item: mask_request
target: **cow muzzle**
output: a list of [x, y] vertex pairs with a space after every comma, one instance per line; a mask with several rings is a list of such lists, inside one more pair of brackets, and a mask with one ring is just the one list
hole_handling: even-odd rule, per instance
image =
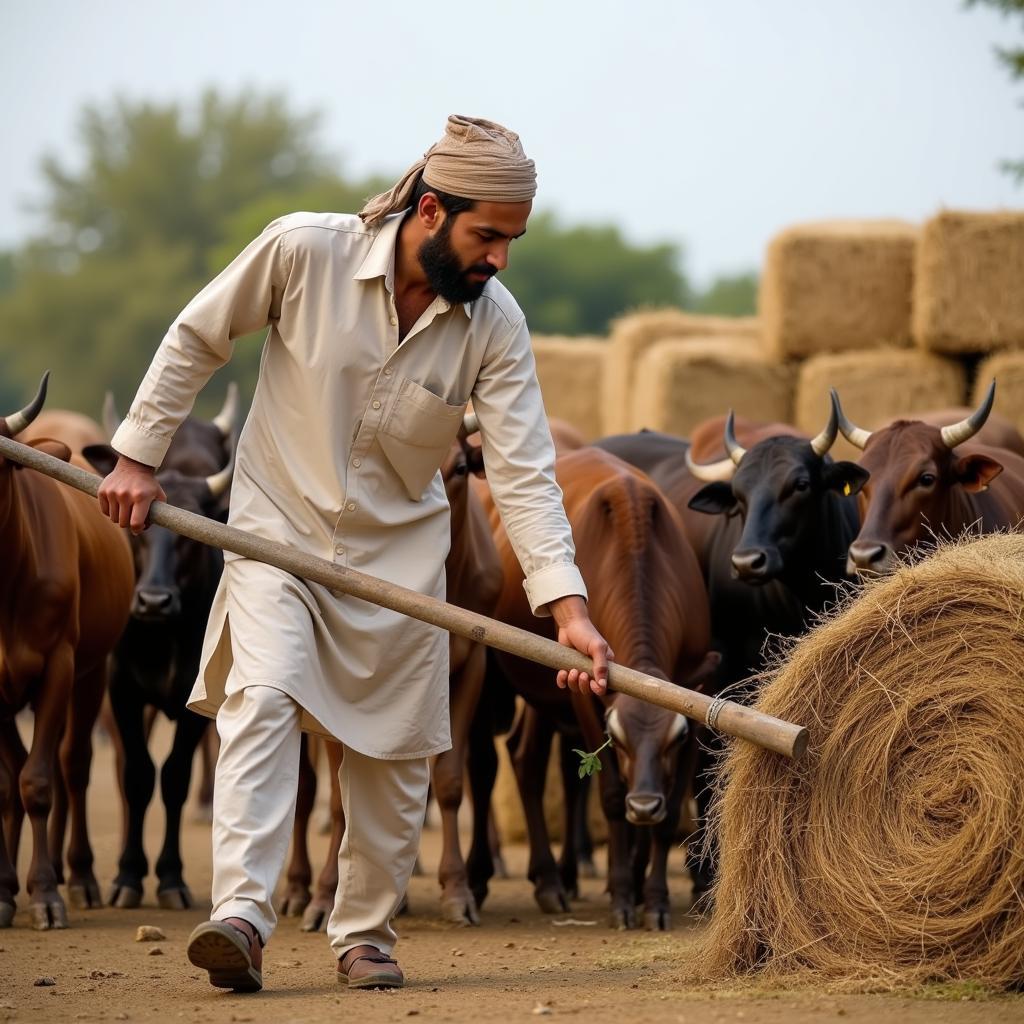
[[880, 574], [888, 572], [893, 566], [895, 561], [895, 555], [891, 545], [883, 542], [871, 541], [854, 541], [848, 550], [847, 571], [849, 575], [864, 574]]
[[731, 558], [734, 577], [749, 583], [758, 583], [765, 582], [775, 577], [779, 570], [779, 561], [778, 556], [763, 548], [736, 549]]
[[180, 596], [175, 588], [137, 588], [133, 597], [131, 613], [134, 618], [144, 621], [161, 621], [173, 618], [180, 614], [181, 607]]
[[661, 794], [652, 793], [632, 792], [625, 797], [626, 818], [631, 824], [645, 826], [657, 825], [665, 819], [667, 813], [666, 800]]

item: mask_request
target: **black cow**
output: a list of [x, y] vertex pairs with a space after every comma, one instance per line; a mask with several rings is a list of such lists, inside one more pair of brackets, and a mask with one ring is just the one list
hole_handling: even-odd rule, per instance
[[[128, 806], [127, 835], [108, 902], [119, 908], [139, 907], [148, 864], [143, 845], [143, 820], [155, 786], [155, 768], [147, 746], [146, 707], [152, 706], [176, 723], [172, 749], [161, 769], [161, 792], [166, 818], [164, 842], [156, 866], [159, 905], [166, 909], [187, 909], [194, 903], [183, 877], [180, 850], [181, 813], [188, 794], [194, 755], [209, 722], [184, 707], [197, 676], [207, 620], [224, 563], [220, 551], [153, 525], [133, 540], [136, 580], [129, 623], [115, 652], [110, 687], [111, 704], [124, 748], [124, 791]], [[201, 515], [223, 519], [233, 466], [233, 425], [238, 393], [232, 384], [223, 410], [211, 423], [188, 417], [177, 431], [157, 476], [169, 503]], [[84, 454], [101, 473], [110, 472], [118, 455], [107, 445], [86, 447]]]
[[[846, 552], [859, 527], [855, 495], [868, 477], [854, 462], [834, 462], [827, 454], [839, 432], [836, 414], [814, 440], [792, 436], [792, 428], [772, 424], [757, 429], [758, 440], [747, 451], [737, 442], [731, 412], [725, 427], [726, 459], [711, 465], [696, 465], [690, 458], [686, 440], [652, 432], [608, 437], [597, 444], [650, 475], [679, 511], [704, 572], [710, 603], [713, 649], [722, 653], [714, 689], [736, 686], [766, 668], [766, 649], [772, 637], [799, 635], [836, 594], [836, 584], [846, 580]], [[711, 863], [700, 864], [690, 856], [695, 896], [705, 892], [711, 883]], [[698, 811], [702, 821], [707, 810], [708, 786], [697, 792]], [[711, 758], [704, 754], [701, 775], [707, 781]], [[733, 697], [751, 696], [741, 684]], [[704, 737], [711, 749], [717, 745], [713, 737]]]

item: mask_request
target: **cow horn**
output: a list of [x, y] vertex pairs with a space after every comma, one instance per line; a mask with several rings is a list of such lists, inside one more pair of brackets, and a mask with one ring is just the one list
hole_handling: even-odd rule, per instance
[[726, 421], [724, 433], [724, 441], [727, 452], [734, 465], [738, 467], [742, 459], [746, 453], [746, 449], [741, 446], [738, 442], [735, 435], [735, 418], [734, 411], [730, 410]]
[[686, 468], [695, 478], [704, 482], [729, 482], [734, 476], [736, 467], [731, 458], [727, 458], [711, 464], [699, 464], [692, 460], [692, 449], [688, 445], [685, 456]]
[[871, 436], [871, 432], [857, 426], [847, 419], [842, 410], [838, 394], [834, 387], [830, 391], [833, 408], [837, 419], [839, 430], [848, 441], [860, 450], [864, 449]]
[[479, 421], [475, 412], [469, 412], [465, 414], [463, 421], [463, 428], [465, 436], [468, 436], [479, 431]]
[[237, 443], [237, 438], [233, 433], [229, 439], [230, 452], [228, 462], [220, 471], [206, 478], [206, 484], [213, 498], [218, 499], [226, 492], [231, 483], [235, 466], [235, 455]]
[[103, 424], [108, 440], [112, 439], [121, 422], [121, 418], [117, 410], [115, 399], [112, 391], [108, 390], [105, 395], [102, 412]]
[[223, 407], [218, 415], [213, 418], [212, 422], [219, 430], [226, 440], [233, 432], [238, 409], [238, 388], [236, 382], [229, 382]]
[[951, 449], [966, 441], [978, 433], [985, 424], [991, 412], [994, 402], [996, 382], [993, 378], [983, 402], [969, 417], [957, 423], [941, 428], [941, 437], [946, 446]]
[[30, 404], [21, 410], [5, 418], [5, 423], [10, 436], [14, 437], [26, 428], [38, 415], [45, 401], [50, 371], [46, 371], [42, 378], [36, 395]]
[[836, 402], [831, 402], [829, 421], [825, 427], [810, 443], [815, 455], [822, 458], [826, 455], [833, 445], [838, 435], [839, 425]]

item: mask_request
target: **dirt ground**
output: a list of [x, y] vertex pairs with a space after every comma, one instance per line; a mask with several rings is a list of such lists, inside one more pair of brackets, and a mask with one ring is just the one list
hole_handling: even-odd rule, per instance
[[[185, 913], [157, 909], [153, 884], [140, 910], [70, 911], [71, 929], [40, 934], [30, 928], [24, 895], [12, 929], [0, 932], [0, 1021], [103, 1021], [278, 1022], [333, 1021], [353, 1017], [370, 1024], [408, 1020], [464, 1022], [522, 1020], [548, 1016], [599, 1022], [809, 1022], [843, 1018], [879, 1024], [920, 1021], [935, 1024], [1024, 1020], [1024, 997], [992, 997], [969, 986], [924, 991], [913, 996], [831, 994], [824, 990], [766, 991], [746, 986], [721, 989], [694, 986], [686, 980], [687, 961], [702, 926], [698, 920], [678, 912], [671, 934], [610, 931], [601, 880], [584, 881], [582, 898], [567, 916], [547, 917], [537, 910], [524, 875], [527, 852], [520, 845], [505, 849], [513, 878], [494, 882], [480, 928], [460, 928], [440, 921], [435, 874], [440, 847], [439, 829], [427, 828], [422, 855], [425, 874], [413, 880], [410, 893], [412, 914], [400, 920], [398, 955], [408, 980], [406, 989], [392, 993], [348, 992], [335, 984], [333, 960], [324, 934], [302, 934], [295, 919], [283, 919], [266, 952], [263, 993], [239, 996], [215, 990], [185, 958], [185, 942], [192, 927], [207, 916], [211, 864], [208, 826], [192, 822], [189, 807], [183, 836], [187, 879], [201, 906]], [[109, 886], [118, 854], [120, 811], [112, 782], [110, 746], [99, 743], [90, 792], [91, 830], [101, 888]], [[164, 817], [158, 804], [147, 819], [147, 849], [154, 860]], [[672, 858], [673, 896], [684, 906], [688, 884], [679, 855]], [[134, 941], [138, 925], [160, 926], [167, 939], [153, 944]], [[317, 871], [327, 839], [313, 835]], [[169, 731], [160, 728], [155, 742], [165, 746]], [[18, 876], [24, 878], [25, 848]], [[55, 984], [38, 984], [47, 975]]]

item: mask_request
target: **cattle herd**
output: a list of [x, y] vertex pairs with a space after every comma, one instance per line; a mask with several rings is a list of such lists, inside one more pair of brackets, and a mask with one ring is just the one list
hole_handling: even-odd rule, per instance
[[[696, 426], [689, 439], [645, 431], [608, 437], [588, 446], [567, 424], [553, 423], [557, 474], [590, 596], [590, 615], [623, 664], [682, 685], [752, 701], [776, 638], [797, 636], [862, 573], [886, 572], [903, 556], [943, 535], [1016, 528], [1024, 516], [1024, 437], [992, 411], [995, 384], [977, 410], [948, 410], [867, 432], [849, 421], [834, 390], [826, 423], [814, 438], [785, 425], [738, 420], [731, 412]], [[146, 740], [155, 712], [176, 722], [172, 749], [159, 774], [167, 828], [155, 869], [159, 904], [172, 910], [193, 905], [180, 856], [179, 828], [195, 755], [214, 735], [184, 704], [196, 674], [205, 622], [222, 567], [221, 553], [154, 527], [135, 539], [103, 518], [94, 499], [0, 458], [0, 821], [0, 928], [12, 925], [20, 887], [15, 868], [24, 817], [29, 819], [32, 850], [25, 885], [32, 924], [41, 930], [68, 926], [60, 883], [75, 907], [138, 907], [149, 870], [141, 827], [157, 778]], [[600, 750], [600, 805], [607, 822], [610, 913], [613, 927], [670, 928], [667, 860], [685, 830], [694, 898], [709, 904], [716, 856], [714, 836], [702, 834], [719, 737], [683, 717], [620, 694], [582, 697], [554, 687], [551, 670], [452, 636], [450, 674], [453, 747], [433, 764], [433, 790], [444, 823], [439, 878], [444, 918], [477, 925], [491, 878], [503, 867], [490, 803], [497, 771], [496, 737], [505, 736], [523, 803], [529, 841], [528, 875], [540, 908], [553, 914], [568, 910], [588, 848], [585, 790], [574, 749]], [[490, 494], [475, 422], [470, 414], [441, 469], [452, 511], [447, 593], [452, 602], [550, 637], [553, 622], [530, 614], [517, 561]], [[170, 502], [210, 517], [227, 518], [238, 399], [233, 390], [212, 423], [190, 417], [179, 431], [158, 476]], [[336, 778], [344, 750], [326, 743], [332, 769], [332, 850], [315, 885], [305, 836], [315, 795], [318, 740], [303, 746], [293, 849], [281, 905], [309, 931], [322, 928], [337, 884], [337, 853], [345, 828]], [[93, 869], [85, 802], [94, 725], [102, 714], [116, 742], [124, 815], [122, 851], [112, 889], [101, 896]], [[0, 433], [105, 474], [115, 457], [100, 426], [73, 412], [43, 411], [46, 380], [29, 406], [0, 420]], [[549, 758], [557, 734], [564, 791], [562, 848], [554, 858], [542, 806]], [[457, 819], [467, 780], [474, 814], [470, 849], [463, 856]], [[862, 452], [858, 462], [834, 461], [829, 453], [840, 432]], [[26, 752], [15, 717], [26, 707], [34, 712], [31, 746]]]

